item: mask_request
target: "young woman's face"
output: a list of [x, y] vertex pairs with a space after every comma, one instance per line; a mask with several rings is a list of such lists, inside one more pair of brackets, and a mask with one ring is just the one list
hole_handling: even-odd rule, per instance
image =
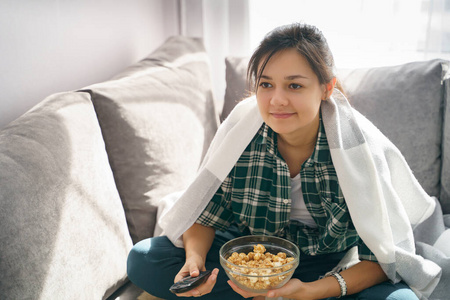
[[313, 131], [317, 132], [319, 121], [319, 112], [321, 101], [327, 98], [326, 85], [320, 84], [318, 78], [310, 66], [307, 60], [294, 49], [287, 49], [274, 55], [268, 62], [262, 74], [256, 94], [258, 106], [263, 119], [267, 125], [271, 127], [275, 132], [283, 136], [290, 137], [301, 137]]

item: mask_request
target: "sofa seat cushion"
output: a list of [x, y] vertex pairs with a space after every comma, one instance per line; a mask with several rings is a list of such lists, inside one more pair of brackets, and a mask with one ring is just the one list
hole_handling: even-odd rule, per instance
[[101, 299], [108, 296], [126, 280], [126, 258], [132, 244], [128, 231], [122, 206], [108, 161], [100, 129], [89, 94], [71, 92], [53, 95], [0, 131], [0, 271], [0, 299]]
[[153, 236], [159, 202], [163, 196], [186, 187], [195, 175], [202, 159], [217, 129], [218, 119], [213, 102], [208, 58], [200, 39], [182, 37], [169, 38], [165, 43], [146, 58], [117, 75], [110, 81], [90, 86], [85, 89], [91, 93], [105, 141], [107, 151], [116, 182], [124, 207], [131, 236], [134, 243], [146, 238]]

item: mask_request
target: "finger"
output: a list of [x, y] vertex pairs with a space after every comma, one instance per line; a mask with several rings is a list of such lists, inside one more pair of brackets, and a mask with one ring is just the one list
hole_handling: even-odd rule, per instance
[[215, 282], [217, 278], [219, 271], [219, 270], [220, 269], [217, 268], [213, 269], [213, 270], [209, 278], [208, 277], [208, 281], [213, 281]]
[[271, 298], [280, 297], [286, 297], [293, 294], [297, 291], [299, 287], [299, 282], [301, 285], [301, 281], [297, 279], [292, 279], [285, 284], [285, 285], [280, 288], [268, 291], [267, 296]]
[[189, 276], [189, 272], [185, 271], [181, 271], [175, 276], [174, 281], [174, 283], [179, 281], [184, 278], [184, 277]]
[[219, 269], [215, 268], [212, 272], [211, 274], [208, 278], [203, 284], [192, 290], [192, 295], [195, 296], [203, 295], [207, 294], [211, 292], [215, 285]]
[[197, 289], [199, 288], [195, 288], [187, 292], [183, 293], [175, 294], [179, 297], [197, 297], [202, 295], [202, 293]]
[[201, 293], [203, 294], [210, 293], [215, 285], [219, 271], [219, 269], [215, 267], [205, 283], [198, 288], [200, 292]]
[[200, 273], [198, 266], [194, 265], [192, 265], [191, 267], [190, 265], [189, 271], [189, 275], [192, 277], [197, 277]]
[[206, 284], [204, 284], [200, 286], [184, 293], [179, 294], [175, 294], [179, 297], [198, 297], [206, 294], [211, 292], [212, 288], [207, 291], [203, 291], [202, 287]]
[[198, 287], [191, 290], [185, 293], [179, 294], [177, 294], [177, 296], [182, 297], [196, 297], [201, 296], [207, 294], [211, 292], [216, 282], [219, 271], [219, 268], [214, 268], [210, 276], [208, 277], [207, 281]]
[[235, 292], [239, 294], [245, 298], [254, 297], [259, 295], [263, 295], [264, 294], [260, 294], [252, 293], [248, 292], [238, 287], [235, 283], [230, 280], [227, 280], [228, 283]]

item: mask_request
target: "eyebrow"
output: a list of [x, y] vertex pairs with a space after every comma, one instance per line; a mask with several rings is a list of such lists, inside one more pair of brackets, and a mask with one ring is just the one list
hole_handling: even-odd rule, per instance
[[[301, 78], [308, 79], [308, 77], [301, 75], [292, 75], [284, 77], [285, 80], [293, 80]], [[263, 79], [272, 80], [272, 77], [265, 75], [261, 75], [261, 77], [259, 78]]]

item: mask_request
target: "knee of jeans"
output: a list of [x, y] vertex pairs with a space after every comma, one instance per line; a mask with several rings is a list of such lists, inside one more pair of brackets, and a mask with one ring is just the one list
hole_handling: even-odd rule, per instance
[[184, 249], [177, 248], [165, 237], [156, 237], [144, 240], [143, 240], [134, 245], [128, 256], [127, 263], [127, 273], [131, 281], [135, 280], [139, 280], [144, 276], [146, 277], [153, 276], [151, 270], [165, 270], [170, 269], [173, 267], [182, 268], [179, 265], [184, 263]]
[[133, 281], [141, 276], [142, 268], [146, 265], [146, 261], [145, 257], [149, 251], [144, 250], [149, 248], [149, 241], [145, 240], [139, 242], [135, 245], [133, 247], [130, 251], [128, 255], [127, 262], [127, 273], [130, 280]]
[[386, 299], [387, 300], [419, 300], [415, 293], [410, 289], [408, 288], [400, 289], [399, 289], [390, 294]]
[[418, 298], [414, 292], [404, 283], [402, 282], [395, 284], [388, 282], [384, 282], [384, 283], [374, 286], [363, 291], [358, 294], [354, 299], [361, 300], [418, 300]]

